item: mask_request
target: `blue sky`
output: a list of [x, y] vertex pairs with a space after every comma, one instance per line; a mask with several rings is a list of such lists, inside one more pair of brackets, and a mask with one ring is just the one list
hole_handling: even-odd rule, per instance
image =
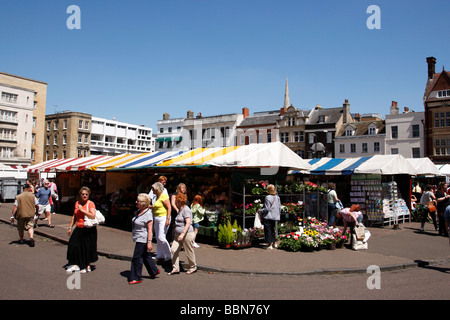
[[[70, 0], [3, 0], [0, 15], [1, 44], [0, 49], [0, 71], [48, 82], [47, 114], [65, 110], [84, 112], [97, 116], [156, 128], [156, 122], [168, 111], [172, 118], [183, 117], [189, 109], [204, 116], [228, 113], [239, 113], [245, 105], [251, 112], [279, 109], [283, 105], [285, 80], [288, 76], [291, 103], [297, 108], [308, 109], [319, 103], [323, 107], [340, 107], [345, 99], [349, 100], [352, 113], [376, 113], [387, 114], [392, 100], [415, 111], [423, 111], [422, 99], [427, 77], [426, 57], [433, 56], [437, 59], [437, 73], [446, 65], [450, 71], [450, 42], [448, 38], [450, 2], [446, 0], [413, 1], [397, 0], [316, 0], [183, 0]], [[81, 30], [70, 30], [65, 25], [70, 15], [65, 12], [70, 4], [81, 8]], [[381, 30], [369, 30], [365, 22], [372, 15], [365, 12], [370, 5], [378, 5], [381, 13]]]

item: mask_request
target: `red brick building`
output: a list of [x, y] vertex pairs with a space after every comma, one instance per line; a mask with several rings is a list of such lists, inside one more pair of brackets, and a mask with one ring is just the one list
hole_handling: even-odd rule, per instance
[[450, 163], [450, 73], [443, 68], [441, 73], [435, 73], [436, 58], [432, 57], [427, 57], [428, 71], [428, 77], [424, 95], [425, 121], [424, 127], [425, 129], [425, 156], [427, 156], [436, 164]]

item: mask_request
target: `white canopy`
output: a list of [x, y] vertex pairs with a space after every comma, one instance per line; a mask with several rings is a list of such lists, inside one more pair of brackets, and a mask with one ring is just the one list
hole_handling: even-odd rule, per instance
[[426, 158], [407, 158], [408, 162], [416, 169], [416, 175], [431, 175], [440, 176], [441, 174], [438, 169], [434, 164], [429, 158], [425, 157]]
[[404, 156], [398, 155], [375, 155], [366, 161], [356, 168], [355, 167], [354, 173], [375, 174], [393, 175], [398, 174], [403, 174], [416, 175], [416, 170], [413, 165], [408, 162]]

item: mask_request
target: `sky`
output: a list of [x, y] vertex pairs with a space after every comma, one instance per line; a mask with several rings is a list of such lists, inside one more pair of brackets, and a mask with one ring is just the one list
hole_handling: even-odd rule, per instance
[[[66, 110], [89, 113], [95, 116], [155, 128], [165, 111], [173, 118], [185, 117], [188, 110], [207, 116], [242, 112], [243, 107], [248, 107], [251, 113], [279, 109], [283, 106], [286, 77], [289, 83], [290, 103], [300, 109], [310, 109], [319, 104], [324, 108], [340, 107], [348, 98], [351, 113], [371, 113], [388, 114], [391, 101], [397, 101], [402, 111], [405, 106], [417, 112], [423, 111], [423, 95], [427, 78], [426, 57], [433, 56], [437, 59], [436, 72], [440, 72], [445, 65], [450, 70], [449, 12], [450, 0], [369, 0], [130, 0], [1, 0], [0, 21], [0, 71], [48, 83], [46, 115]], [[66, 12], [70, 5], [77, 5], [81, 12], [77, 21], [73, 11]], [[81, 29], [68, 29], [67, 22], [79, 22]], [[367, 11], [370, 5], [376, 5], [380, 11]], [[369, 29], [368, 25], [378, 23], [379, 29]]]

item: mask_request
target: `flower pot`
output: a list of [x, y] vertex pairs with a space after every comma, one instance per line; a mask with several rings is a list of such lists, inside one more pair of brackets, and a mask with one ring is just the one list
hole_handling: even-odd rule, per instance
[[336, 250], [336, 244], [337, 243], [333, 242], [329, 244], [328, 243], [326, 249], [329, 250]]
[[231, 244], [219, 244], [219, 247], [223, 249], [227, 249], [231, 248]]
[[337, 248], [343, 248], [344, 247], [344, 243], [342, 240], [341, 242], [337, 242], [335, 246]]

